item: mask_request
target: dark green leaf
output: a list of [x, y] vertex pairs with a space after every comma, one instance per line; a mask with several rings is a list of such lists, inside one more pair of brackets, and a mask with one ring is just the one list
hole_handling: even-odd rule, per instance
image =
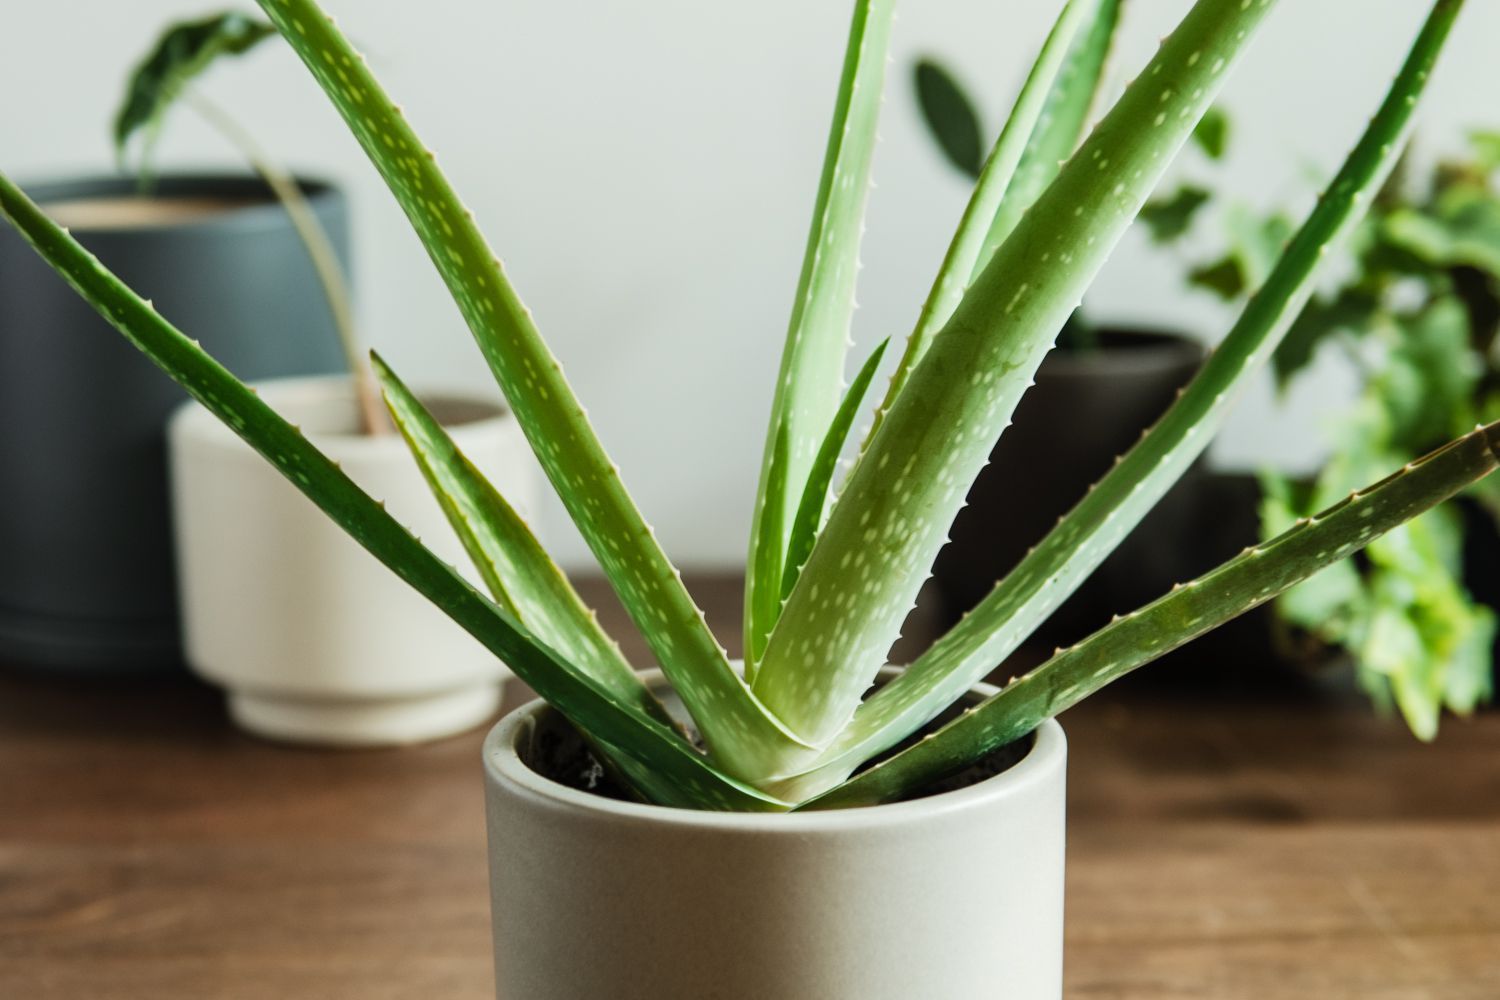
[[1344, 288], [1332, 300], [1319, 298], [1310, 301], [1294, 323], [1272, 357], [1272, 366], [1278, 388], [1284, 390], [1294, 376], [1309, 363], [1322, 343], [1334, 334], [1345, 331], [1361, 331], [1370, 323], [1379, 305], [1370, 293], [1358, 288]]
[[277, 32], [269, 23], [237, 12], [226, 12], [211, 17], [172, 25], [160, 36], [154, 48], [128, 79], [125, 98], [115, 118], [113, 135], [117, 158], [123, 163], [126, 149], [132, 137], [143, 127], [155, 131], [164, 115], [189, 82], [208, 68], [220, 56], [242, 54]]
[[1229, 255], [1207, 265], [1198, 267], [1190, 271], [1188, 280], [1192, 285], [1211, 291], [1228, 302], [1243, 296], [1247, 288], [1247, 282], [1240, 261], [1234, 255]]
[[1230, 133], [1230, 124], [1227, 114], [1217, 106], [1207, 112], [1195, 129], [1192, 137], [1194, 141], [1205, 154], [1215, 161], [1221, 160], [1226, 152]]
[[977, 179], [983, 167], [984, 153], [978, 116], [970, 99], [949, 71], [933, 60], [924, 59], [915, 64], [914, 83], [923, 120], [951, 164], [973, 179]]
[[1158, 243], [1167, 243], [1184, 235], [1190, 228], [1197, 212], [1210, 200], [1210, 192], [1200, 187], [1186, 184], [1170, 196], [1148, 202], [1142, 209], [1139, 216], [1140, 221], [1145, 224], [1153, 240]]

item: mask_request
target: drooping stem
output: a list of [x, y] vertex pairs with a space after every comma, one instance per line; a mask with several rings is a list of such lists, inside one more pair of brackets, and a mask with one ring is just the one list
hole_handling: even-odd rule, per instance
[[355, 392], [361, 432], [368, 435], [384, 435], [393, 430], [356, 335], [348, 283], [331, 241], [295, 179], [269, 157], [249, 133], [226, 112], [195, 89], [184, 88], [182, 96], [200, 116], [234, 146], [270, 188], [284, 209], [313, 266], [334, 322]]

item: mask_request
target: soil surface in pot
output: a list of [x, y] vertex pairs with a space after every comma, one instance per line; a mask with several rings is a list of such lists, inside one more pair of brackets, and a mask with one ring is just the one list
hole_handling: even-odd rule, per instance
[[196, 221], [264, 202], [260, 199], [202, 196], [167, 197], [134, 195], [83, 197], [44, 202], [42, 207], [58, 224], [70, 229], [97, 231], [160, 227]]
[[[557, 710], [550, 709], [539, 713], [529, 746], [518, 749], [522, 761], [539, 775], [566, 787], [620, 801], [632, 801], [633, 797], [626, 791], [575, 728]], [[964, 770], [934, 782], [906, 796], [903, 802], [966, 788], [1002, 773], [1024, 759], [1034, 743], [1034, 735], [1029, 735], [995, 750]], [[966, 706], [956, 705], [901, 743], [859, 769], [869, 768], [904, 749], [958, 716]], [[694, 742], [702, 746], [695, 735]]]

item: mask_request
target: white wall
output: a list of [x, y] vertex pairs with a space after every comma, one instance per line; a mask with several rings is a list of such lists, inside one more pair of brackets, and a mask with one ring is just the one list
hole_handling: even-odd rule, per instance
[[[633, 2], [328, 0], [490, 233], [668, 550], [687, 565], [729, 565], [741, 560], [763, 428], [841, 55], [848, 2], [771, 0], [759, 3]], [[904, 6], [866, 250], [856, 350], [908, 328], [967, 192], [936, 158], [915, 117], [905, 69], [917, 52], [939, 52], [985, 95], [991, 128], [1020, 80], [1057, 4], [1051, 0], [931, 0]], [[1306, 201], [1310, 180], [1335, 164], [1375, 105], [1426, 5], [1408, 0], [1296, 0], [1281, 5], [1227, 93], [1238, 124], [1232, 186], [1256, 202]], [[287, 51], [267, 51], [216, 72], [204, 86], [290, 164], [342, 179], [355, 198], [360, 307], [368, 339], [410, 378], [486, 386], [488, 377], [417, 242], [311, 81]], [[0, 167], [21, 178], [105, 167], [106, 129], [122, 74], [166, 20], [216, 6], [176, 0], [75, 0], [21, 6], [0, 35]], [[1450, 147], [1463, 124], [1500, 121], [1500, 76], [1491, 51], [1500, 34], [1500, 2], [1470, 3], [1427, 107], [1427, 139]], [[1316, 420], [1348, 387], [1348, 378], [1325, 364], [1315, 385], [1277, 413], [1264, 386], [1251, 394], [1218, 446], [1221, 463], [1316, 462]], [[1187, 324], [1211, 337], [1226, 325], [1217, 306], [1180, 290], [1173, 268], [1132, 237], [1120, 250], [1089, 301], [1100, 314]], [[1129, 28], [1114, 67], [1118, 88], [1187, 6], [1184, 0], [1131, 0]], [[161, 147], [163, 164], [183, 166], [234, 162], [215, 136], [184, 115], [171, 125]], [[554, 509], [546, 527], [565, 561], [577, 563], [587, 555]]]

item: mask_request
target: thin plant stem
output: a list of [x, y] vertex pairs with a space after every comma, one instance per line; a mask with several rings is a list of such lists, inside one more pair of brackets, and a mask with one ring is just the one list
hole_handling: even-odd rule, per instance
[[354, 388], [362, 433], [369, 435], [389, 434], [392, 427], [357, 339], [347, 280], [328, 235], [293, 177], [269, 158], [245, 129], [221, 108], [193, 88], [187, 88], [183, 96], [195, 111], [239, 151], [270, 188], [285, 210], [313, 265], [335, 324]]

